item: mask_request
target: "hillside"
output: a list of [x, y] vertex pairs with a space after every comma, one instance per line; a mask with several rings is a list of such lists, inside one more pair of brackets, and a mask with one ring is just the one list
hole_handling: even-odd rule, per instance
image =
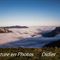
[[60, 34], [60, 27], [56, 27], [55, 29], [49, 32], [46, 32], [41, 35], [44, 37], [53, 37], [57, 35], [58, 34]]

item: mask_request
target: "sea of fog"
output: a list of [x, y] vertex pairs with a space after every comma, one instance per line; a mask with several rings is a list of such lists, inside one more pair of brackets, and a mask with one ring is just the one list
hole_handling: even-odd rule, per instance
[[22, 28], [11, 28], [10, 30], [14, 31], [10, 33], [4, 33], [2, 34], [1, 32], [0, 37], [0, 48], [9, 48], [13, 47], [13, 48], [17, 47], [30, 48], [41, 48], [45, 45], [54, 41], [60, 40], [60, 34], [55, 36], [56, 37], [43, 37], [41, 33], [43, 33], [51, 31], [55, 29], [55, 27], [42, 27], [38, 26], [40, 27], [36, 27]]

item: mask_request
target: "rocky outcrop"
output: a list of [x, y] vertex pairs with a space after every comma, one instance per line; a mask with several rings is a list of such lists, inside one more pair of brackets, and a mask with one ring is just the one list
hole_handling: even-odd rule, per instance
[[4, 33], [13, 32], [11, 31], [6, 28], [0, 28], [0, 33]]
[[42, 34], [43, 37], [53, 37], [57, 35], [58, 34], [60, 34], [60, 27], [56, 27], [53, 31], [47, 33], [47, 32]]

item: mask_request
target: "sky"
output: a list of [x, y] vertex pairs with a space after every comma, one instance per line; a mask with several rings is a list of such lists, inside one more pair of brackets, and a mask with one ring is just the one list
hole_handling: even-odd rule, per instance
[[0, 0], [0, 26], [6, 26], [17, 25], [32, 26], [60, 26], [60, 0]]

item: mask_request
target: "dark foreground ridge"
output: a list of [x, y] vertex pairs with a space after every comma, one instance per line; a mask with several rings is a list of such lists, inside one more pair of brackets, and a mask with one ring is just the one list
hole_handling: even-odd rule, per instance
[[43, 37], [53, 37], [57, 35], [58, 34], [60, 34], [60, 27], [56, 27], [55, 30], [52, 31], [47, 33], [47, 32], [42, 34]]
[[[14, 54], [12, 54], [12, 58], [11, 56], [7, 56], [3, 57], [0, 55], [0, 60], [60, 60], [60, 48], [3, 48], [5, 49], [1, 48], [0, 51], [0, 53], [4, 52], [2, 53], [17, 53], [18, 54], [20, 52], [24, 53], [21, 55], [25, 55], [25, 53], [28, 53], [30, 55], [31, 52], [33, 55], [34, 56], [14, 56]], [[56, 55], [54, 56], [42, 56], [43, 51], [44, 52], [52, 53], [56, 53]]]

